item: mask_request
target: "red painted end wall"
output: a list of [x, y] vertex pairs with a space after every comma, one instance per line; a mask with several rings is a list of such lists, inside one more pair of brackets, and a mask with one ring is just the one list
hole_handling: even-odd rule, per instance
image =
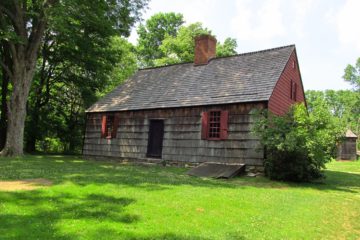
[[[305, 96], [301, 79], [297, 57], [295, 50], [291, 55], [287, 64], [277, 83], [269, 100], [268, 104], [268, 108], [273, 114], [281, 115], [287, 112], [290, 106], [296, 102], [305, 102]], [[291, 80], [295, 82], [297, 85], [296, 97], [296, 101], [292, 100], [290, 95], [291, 87]], [[293, 63], [295, 60], [295, 68], [293, 68]]]

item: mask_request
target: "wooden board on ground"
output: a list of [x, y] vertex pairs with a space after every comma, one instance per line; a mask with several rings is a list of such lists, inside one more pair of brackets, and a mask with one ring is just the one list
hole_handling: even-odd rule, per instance
[[191, 169], [187, 172], [188, 175], [202, 177], [223, 178], [231, 178], [236, 176], [243, 172], [245, 169], [245, 164], [233, 164], [213, 163], [204, 163], [200, 165]]

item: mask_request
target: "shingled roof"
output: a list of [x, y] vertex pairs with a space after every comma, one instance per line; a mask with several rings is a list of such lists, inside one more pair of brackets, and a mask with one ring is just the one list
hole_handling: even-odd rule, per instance
[[124, 83], [98, 101], [89, 108], [86, 112], [101, 112], [135, 110], [196, 106], [247, 102], [262, 101], [268, 101], [279, 78], [295, 47], [294, 45], [290, 45], [282, 47], [235, 55], [230, 57], [214, 58], [206, 65], [196, 66], [192, 63], [187, 63], [144, 69], [140, 70]]
[[356, 136], [355, 133], [353, 133], [349, 128], [346, 132], [345, 137], [348, 138], [357, 138], [357, 134]]

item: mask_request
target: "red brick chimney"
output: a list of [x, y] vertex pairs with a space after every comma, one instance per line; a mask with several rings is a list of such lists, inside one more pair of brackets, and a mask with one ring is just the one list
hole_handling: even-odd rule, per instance
[[208, 64], [209, 60], [216, 57], [216, 40], [213, 36], [209, 35], [201, 35], [196, 37], [195, 38], [195, 52], [194, 65], [204, 65]]

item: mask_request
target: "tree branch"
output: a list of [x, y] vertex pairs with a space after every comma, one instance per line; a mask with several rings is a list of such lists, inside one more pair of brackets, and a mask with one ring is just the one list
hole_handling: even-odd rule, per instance
[[0, 59], [0, 64], [1, 66], [6, 72], [12, 81], [13, 78], [13, 75], [11, 71], [7, 65], [1, 60]]
[[46, 21], [46, 15], [45, 13], [47, 10], [49, 8], [54, 4], [58, 2], [60, 0], [49, 0], [45, 1], [42, 7], [42, 10], [39, 15], [37, 19], [35, 19], [33, 27], [32, 25], [32, 30], [30, 35], [29, 38], [29, 43], [30, 43], [27, 50], [27, 56], [30, 61], [35, 61], [36, 56], [36, 52], [38, 51], [40, 43], [45, 31], [47, 22]]
[[25, 38], [22, 40], [26, 41], [27, 39], [26, 23], [24, 17], [26, 10], [27, 9], [22, 9], [20, 5], [18, 0], [13, 0], [13, 2], [15, 9], [15, 24], [14, 22], [15, 29], [19, 30], [18, 31], [17, 33], [23, 38]]
[[8, 9], [1, 5], [0, 6], [0, 11], [7, 15], [13, 23], [17, 23], [17, 20], [14, 14]]

